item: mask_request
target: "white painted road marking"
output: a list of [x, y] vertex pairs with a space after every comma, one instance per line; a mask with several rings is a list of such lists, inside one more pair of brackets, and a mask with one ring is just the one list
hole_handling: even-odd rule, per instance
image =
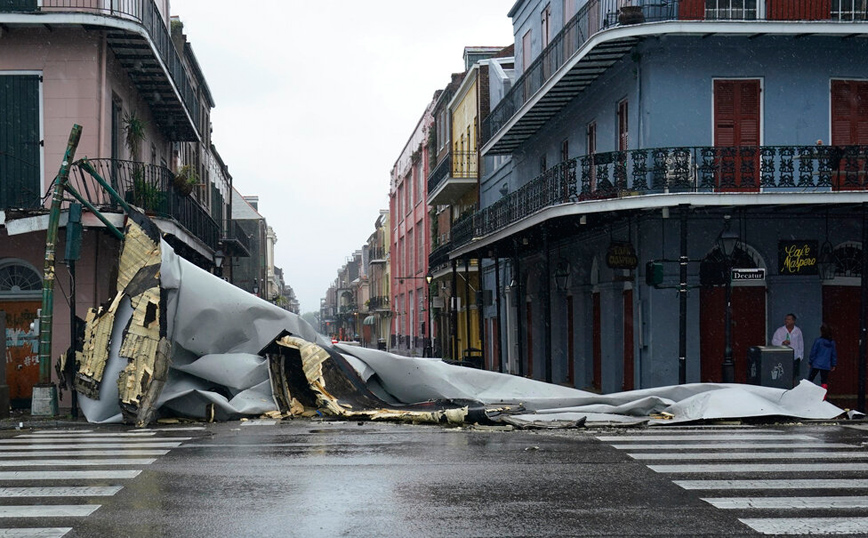
[[830, 463], [787, 463], [775, 464], [771, 463], [755, 464], [744, 463], [734, 464], [696, 464], [648, 465], [649, 468], [659, 473], [742, 473], [751, 472], [755, 473], [772, 472], [820, 472], [843, 471], [868, 471], [868, 463]]
[[188, 437], [170, 437], [160, 438], [167, 441], [155, 441], [156, 437], [144, 438], [142, 442], [133, 441], [129, 438], [120, 439], [114, 438], [48, 438], [41, 437], [37, 438], [32, 438], [24, 439], [20, 438], [8, 439], [0, 439], [0, 444], [9, 445], [19, 445], [23, 444], [38, 445], [43, 445], [60, 442], [71, 444], [98, 443], [123, 443], [126, 445], [135, 445], [140, 446], [150, 443], [172, 441], [184, 441], [192, 439]]
[[703, 498], [702, 500], [720, 509], [797, 509], [801, 510], [812, 509], [857, 509], [868, 508], [868, 496], [839, 496], [805, 497], [799, 497], [737, 497], [715, 498]]
[[69, 466], [105, 466], [128, 465], [148, 465], [156, 461], [154, 458], [125, 458], [123, 459], [87, 459], [75, 460], [71, 459], [53, 460], [0, 460], [0, 467], [50, 466], [64, 467]]
[[814, 460], [833, 459], [868, 459], [868, 452], [864, 451], [852, 452], [771, 452], [739, 452], [673, 453], [629, 453], [628, 455], [637, 460], [747, 460], [770, 459], [810, 459]]
[[832, 517], [830, 518], [745, 518], [739, 520], [757, 531], [764, 534], [791, 535], [810, 534], [843, 535], [868, 534], [868, 517]]
[[169, 450], [147, 450], [130, 449], [126, 450], [51, 450], [29, 451], [0, 451], [0, 458], [9, 457], [51, 457], [74, 456], [159, 456], [168, 454]]
[[861, 489], [868, 488], [868, 479], [835, 479], [823, 478], [821, 479], [790, 479], [784, 480], [776, 479], [754, 480], [676, 480], [672, 482], [686, 490], [725, 490], [794, 489]]
[[71, 526], [70, 528], [0, 528], [0, 537], [5, 538], [61, 538], [72, 530]]
[[620, 450], [694, 450], [737, 449], [757, 449], [780, 448], [797, 449], [816, 448], [853, 449], [862, 447], [857, 445], [838, 443], [825, 443], [821, 441], [809, 442], [787, 442], [781, 443], [775, 442], [759, 441], [759, 442], [707, 443], [680, 443], [638, 444], [615, 444], [610, 446]]
[[60, 505], [30, 506], [0, 506], [0, 518], [65, 517], [84, 517], [88, 516], [98, 509], [102, 505], [92, 505], [84, 504], [82, 505]]
[[72, 437], [79, 438], [102, 437], [110, 438], [117, 437], [131, 437], [135, 438], [155, 436], [155, 432], [113, 432], [91, 433], [74, 434], [70, 433], [63, 433], [47, 432], [45, 433], [23, 434], [14, 436], [17, 438], [61, 438]]
[[20, 451], [24, 450], [31, 451], [45, 450], [66, 449], [122, 449], [127, 448], [136, 449], [159, 448], [174, 448], [180, 446], [181, 442], [149, 442], [145, 443], [93, 443], [71, 444], [30, 444], [20, 445], [0, 446], [0, 457], [4, 451]]
[[741, 433], [732, 433], [728, 432], [714, 433], [705, 433], [677, 435], [662, 434], [602, 436], [595, 437], [600, 441], [609, 442], [640, 441], [673, 441], [688, 440], [692, 441], [707, 440], [711, 441], [724, 440], [768, 440], [783, 441], [787, 440], [806, 441], [819, 441], [816, 438], [808, 435], [792, 434]]
[[72, 480], [91, 479], [102, 480], [133, 479], [143, 471], [139, 470], [83, 470], [79, 471], [73, 470], [51, 470], [49, 471], [0, 471], [0, 480]]
[[38, 435], [59, 434], [74, 434], [89, 433], [93, 433], [94, 430], [90, 429], [73, 429], [61, 430], [63, 429], [55, 430], [52, 429], [48, 430], [37, 430], [30, 433]]
[[255, 419], [247, 421], [241, 423], [241, 426], [261, 426], [276, 425], [278, 421], [269, 419]]
[[122, 486], [90, 486], [48, 487], [32, 486], [30, 487], [0, 487], [0, 498], [44, 497], [70, 497], [93, 496], [113, 496], [124, 487]]

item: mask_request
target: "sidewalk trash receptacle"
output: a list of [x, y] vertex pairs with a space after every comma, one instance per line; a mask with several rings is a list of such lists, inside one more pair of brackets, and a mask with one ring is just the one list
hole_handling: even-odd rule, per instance
[[768, 387], [789, 389], [793, 387], [794, 352], [791, 348], [784, 346], [755, 346], [748, 349], [748, 383]]
[[377, 340], [377, 349], [385, 351], [387, 349], [386, 346], [386, 340], [381, 338]]

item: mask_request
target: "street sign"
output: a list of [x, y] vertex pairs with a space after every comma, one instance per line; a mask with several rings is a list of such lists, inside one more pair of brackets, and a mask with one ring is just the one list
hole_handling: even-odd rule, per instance
[[731, 280], [734, 281], [761, 280], [765, 280], [765, 268], [732, 268], [731, 273]]

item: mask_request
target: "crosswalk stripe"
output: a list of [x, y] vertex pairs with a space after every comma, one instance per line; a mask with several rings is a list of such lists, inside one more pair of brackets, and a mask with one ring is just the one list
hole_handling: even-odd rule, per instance
[[868, 496], [839, 496], [805, 497], [738, 497], [716, 498], [703, 498], [702, 500], [720, 509], [845, 509], [868, 508]]
[[868, 463], [790, 463], [776, 464], [772, 463], [754, 464], [745, 463], [731, 464], [680, 464], [648, 465], [649, 468], [659, 473], [722, 473], [727, 472], [738, 473], [753, 472], [757, 473], [768, 472], [819, 472], [842, 471], [868, 471]]
[[104, 480], [131, 479], [139, 475], [143, 471], [139, 470], [65, 470], [61, 471], [55, 470], [49, 470], [47, 471], [0, 471], [0, 480], [69, 480], [92, 479]]
[[621, 450], [704, 450], [727, 449], [770, 449], [777, 448], [800, 449], [810, 448], [837, 449], [848, 449], [861, 448], [856, 445], [841, 443], [823, 443], [823, 441], [782, 443], [774, 442], [761, 441], [757, 442], [707, 443], [680, 443], [638, 444], [613, 444], [612, 447]]
[[0, 458], [9, 457], [17, 457], [21, 458], [30, 457], [52, 457], [75, 456], [86, 456], [90, 457], [97, 456], [160, 456], [168, 454], [169, 450], [148, 450], [128, 449], [126, 450], [44, 450], [36, 452], [34, 451], [0, 451]]
[[868, 459], [868, 452], [862, 451], [852, 451], [850, 452], [794, 452], [790, 453], [774, 452], [735, 452], [693, 453], [628, 453], [629, 456], [637, 460], [743, 460], [776, 459], [790, 460], [795, 459], [810, 459], [814, 460], [833, 459]]
[[96, 444], [100, 443], [107, 444], [112, 443], [117, 444], [141, 446], [151, 443], [162, 442], [178, 442], [190, 440], [190, 437], [163, 437], [161, 441], [157, 441], [158, 438], [146, 438], [141, 441], [133, 441], [127, 438], [121, 440], [113, 438], [86, 438], [79, 439], [75, 438], [53, 439], [48, 438], [26, 439], [0, 439], [0, 444], [5, 445], [20, 445], [25, 444], [35, 446], [45, 445], [60, 442], [68, 444]]
[[127, 458], [125, 459], [89, 459], [73, 460], [67, 459], [49, 460], [0, 460], [0, 467], [16, 467], [39, 466], [55, 466], [59, 467], [72, 466], [105, 466], [128, 465], [148, 465], [156, 461], [154, 458]]
[[745, 480], [677, 480], [672, 482], [686, 490], [750, 490], [771, 489], [775, 490], [798, 489], [863, 489], [868, 488], [868, 479], [833, 479], [823, 478], [821, 479], [789, 479], [785, 480], [769, 479]]
[[98, 509], [102, 505], [86, 504], [80, 505], [47, 505], [43, 506], [33, 505], [11, 506], [0, 506], [0, 518], [63, 517], [84, 517], [88, 516]]
[[152, 428], [145, 428], [138, 430], [144, 432], [164, 432], [187, 431], [204, 431], [206, 428], [202, 426], [192, 426], [190, 427], [174, 427]]
[[137, 449], [162, 448], [174, 448], [180, 446], [182, 442], [149, 442], [147, 443], [79, 443], [67, 444], [63, 443], [57, 444], [36, 444], [18, 445], [0, 446], [0, 456], [5, 451], [21, 451], [23, 450], [30, 451], [64, 449], [122, 449], [126, 448]]
[[73, 433], [55, 433], [44, 433], [24, 434], [16, 435], [15, 438], [60, 438], [73, 437], [78, 438], [101, 437], [109, 438], [120, 437], [131, 437], [135, 438], [148, 437], [152, 437], [157, 434], [154, 432], [112, 432], [90, 433], [75, 434]]
[[723, 440], [768, 440], [783, 441], [787, 440], [802, 441], [817, 441], [818, 439], [808, 435], [779, 433], [781, 434], [751, 433], [738, 433], [722, 432], [720, 433], [702, 433], [678, 435], [659, 434], [631, 435], [600, 436], [596, 437], [599, 441], [609, 442], [640, 441], [672, 441], [689, 440], [693, 441], [704, 440], [718, 441]]
[[69, 528], [0, 528], [0, 538], [61, 538], [72, 530], [70, 526]]
[[70, 434], [89, 433], [93, 433], [94, 430], [90, 429], [67, 429], [65, 430], [61, 429], [59, 430], [39, 430], [31, 432], [32, 434], [37, 435], [62, 434]]
[[868, 533], [868, 517], [834, 517], [832, 518], [745, 518], [739, 520], [753, 529], [764, 534], [792, 535], [805, 534], [826, 534], [851, 535]]
[[50, 487], [33, 486], [29, 487], [0, 487], [0, 498], [43, 497], [68, 497], [91, 496], [110, 496], [114, 495], [124, 487], [122, 486], [86, 486]]

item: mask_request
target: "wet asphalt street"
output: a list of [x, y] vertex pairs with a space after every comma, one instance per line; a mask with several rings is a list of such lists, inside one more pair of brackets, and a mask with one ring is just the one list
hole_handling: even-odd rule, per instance
[[[549, 431], [509, 431], [369, 423], [293, 420], [164, 426], [142, 432], [116, 425], [0, 432], [3, 467], [0, 471], [0, 527], [59, 529], [54, 536], [91, 537], [228, 536], [352, 537], [675, 536], [760, 536], [760, 532], [740, 520], [752, 519], [776, 522], [782, 518], [809, 517], [857, 523], [868, 509], [852, 499], [868, 494], [868, 452], [861, 443], [868, 440], [868, 428], [822, 425]], [[844, 497], [855, 506], [836, 504], [831, 508], [718, 508], [702, 498], [739, 497]], [[758, 478], [775, 480], [779, 489], [788, 481], [804, 480], [800, 488], [744, 491], [691, 489], [676, 482], [687, 479], [748, 481]], [[59, 514], [22, 517], [14, 508], [22, 504], [48, 507], [99, 506], [88, 514]], [[73, 497], [49, 491], [57, 486], [120, 487], [114, 493]], [[694, 453], [718, 466], [696, 470], [666, 466], [691, 463]], [[109, 471], [140, 471], [133, 476], [95, 478], [74, 473]], [[38, 496], [18, 497], [29, 487], [46, 488]], [[5, 456], [29, 453], [23, 467]], [[34, 471], [48, 473], [40, 476], [7, 474]], [[833, 489], [823, 481], [846, 479]], [[833, 452], [835, 460], [820, 459]]]

